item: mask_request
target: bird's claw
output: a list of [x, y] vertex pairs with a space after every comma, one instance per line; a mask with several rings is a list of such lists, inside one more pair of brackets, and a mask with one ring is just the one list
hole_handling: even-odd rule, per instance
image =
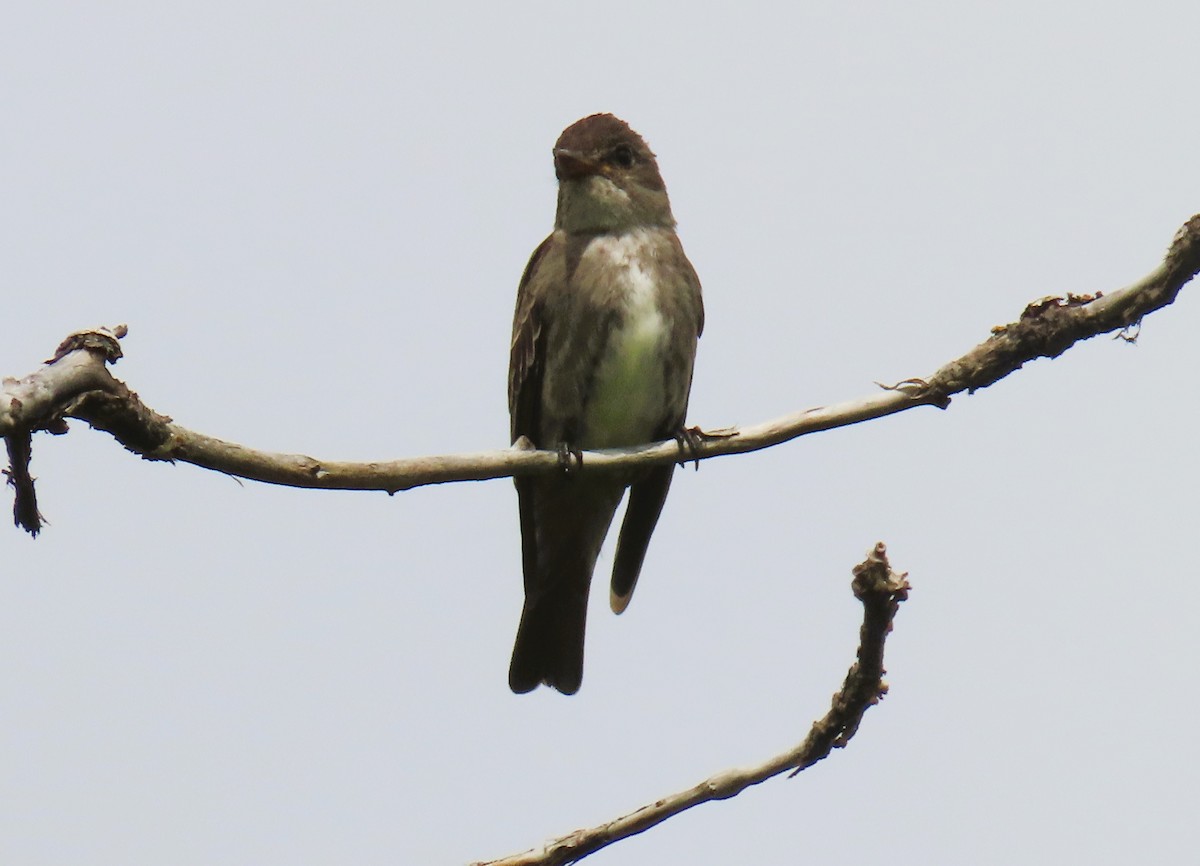
[[557, 450], [559, 465], [564, 474], [571, 474], [578, 471], [583, 466], [583, 458], [581, 450], [572, 448], [565, 442], [559, 444]]
[[677, 442], [682, 459], [678, 462], [681, 467], [685, 466], [689, 459], [694, 461], [694, 467], [698, 472], [701, 443], [705, 440], [706, 434], [697, 426], [689, 428], [682, 427], [676, 431], [673, 438]]
[[716, 441], [736, 437], [740, 432], [735, 428], [724, 428], [708, 431], [703, 430], [697, 426], [688, 428], [684, 427], [675, 432], [673, 437], [678, 444], [682, 458], [679, 462], [680, 467], [685, 466], [689, 459], [694, 461], [694, 468], [698, 471], [702, 448], [705, 442]]

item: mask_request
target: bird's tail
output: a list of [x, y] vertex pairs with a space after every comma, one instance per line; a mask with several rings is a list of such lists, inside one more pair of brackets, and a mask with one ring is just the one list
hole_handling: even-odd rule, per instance
[[513, 692], [525, 693], [544, 683], [565, 694], [575, 694], [582, 680], [585, 629], [589, 589], [598, 554], [625, 489], [622, 483], [603, 478], [593, 479], [570, 477], [517, 483], [521, 506], [525, 600], [510, 667], [509, 683]]
[[526, 598], [510, 663], [509, 684], [514, 693], [527, 693], [543, 683], [565, 694], [573, 694], [578, 691], [582, 680], [585, 632], [589, 579], [559, 582], [539, 597]]

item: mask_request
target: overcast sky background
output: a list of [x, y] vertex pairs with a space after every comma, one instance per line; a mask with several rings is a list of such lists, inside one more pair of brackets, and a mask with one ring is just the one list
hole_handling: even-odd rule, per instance
[[[794, 780], [774, 780], [594, 856], [595, 864], [1181, 862], [1195, 854], [1200, 568], [1196, 563], [1199, 287], [1188, 286], [1175, 305], [1146, 319], [1136, 347], [1103, 336], [970, 397], [679, 473], [629, 612], [613, 618], [605, 589], [594, 593], [582, 692], [511, 695], [505, 677], [522, 598], [516, 496], [509, 481], [450, 485], [395, 495], [289, 490], [138, 459], [79, 422], [65, 438], [37, 437], [33, 465], [48, 526], [35, 542], [13, 528], [0, 535], [0, 862], [7, 864], [451, 864], [500, 856], [614, 817], [730, 766], [758, 761], [801, 740], [853, 662], [860, 614], [848, 571], [880, 539], [915, 586], [888, 647], [890, 693], [847, 748]], [[1155, 268], [1178, 225], [1200, 209], [1197, 4], [867, 3], [729, 8], [694, 4], [534, 4], [208, 3], [25, 4], [8, 10], [0, 40], [0, 287], [5, 323], [0, 375], [28, 374], [75, 328], [129, 323], [118, 374], [155, 409], [196, 430], [265, 449], [341, 459], [385, 459], [507, 446], [506, 363], [517, 278], [554, 218], [553, 142], [566, 124], [598, 110], [624, 117], [658, 152], [685, 247], [703, 281], [707, 312], [689, 415], [706, 428], [748, 424], [932, 372], [1043, 295], [1116, 290]], [[611, 545], [596, 573], [606, 585]]]

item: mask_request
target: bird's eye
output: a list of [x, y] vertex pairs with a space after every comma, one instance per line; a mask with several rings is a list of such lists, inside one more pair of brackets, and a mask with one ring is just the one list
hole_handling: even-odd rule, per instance
[[626, 169], [632, 167], [634, 160], [634, 153], [631, 147], [626, 144], [621, 144], [614, 148], [607, 157], [606, 161], [612, 165]]

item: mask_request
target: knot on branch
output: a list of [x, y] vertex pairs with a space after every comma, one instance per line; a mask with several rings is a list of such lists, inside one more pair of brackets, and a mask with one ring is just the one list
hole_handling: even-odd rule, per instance
[[124, 323], [111, 327], [101, 327], [72, 333], [60, 343], [51, 359], [45, 363], [52, 364], [71, 352], [82, 349], [100, 354], [106, 363], [114, 363], [124, 355], [118, 341], [127, 335], [128, 327]]
[[1200, 213], [1188, 220], [1178, 231], [1173, 239], [1165, 260], [1166, 267], [1174, 273], [1182, 275], [1185, 280], [1200, 272]]
[[156, 412], [145, 405], [135, 393], [122, 383], [114, 380], [112, 392], [92, 391], [82, 394], [70, 408], [70, 415], [85, 420], [91, 427], [110, 433], [128, 450], [150, 460], [171, 460], [161, 452], [171, 440], [171, 418]]
[[[1102, 293], [1090, 294], [1068, 294], [1064, 296], [1046, 296], [1027, 305], [1016, 323], [994, 327], [989, 342], [996, 341], [998, 346], [1007, 343], [999, 355], [1025, 355], [1026, 359], [1043, 357], [1055, 359], [1080, 339], [1092, 335], [1084, 333], [1074, 311], [1103, 297]], [[1006, 368], [1004, 375], [1012, 370]], [[1013, 369], [1020, 368], [1019, 362]]]
[[907, 600], [911, 587], [907, 580], [907, 573], [898, 573], [892, 570], [888, 561], [886, 544], [878, 542], [868, 554], [866, 559], [852, 569], [852, 590], [855, 596], [866, 605], [879, 604], [886, 606], [890, 610], [903, 601]]

